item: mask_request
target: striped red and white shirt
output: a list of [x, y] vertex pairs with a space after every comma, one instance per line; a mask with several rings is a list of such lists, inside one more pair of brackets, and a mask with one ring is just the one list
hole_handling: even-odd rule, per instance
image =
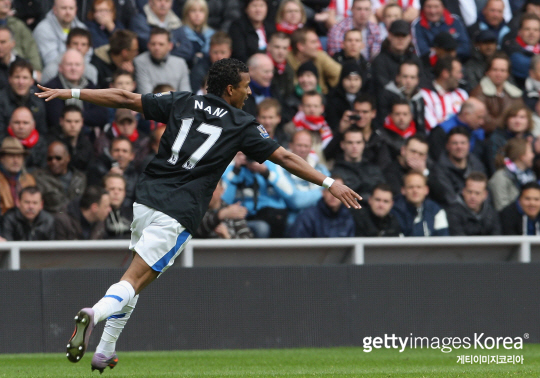
[[441, 123], [460, 111], [462, 105], [469, 97], [468, 93], [464, 90], [460, 88], [450, 92], [446, 92], [439, 86], [435, 84], [435, 90], [424, 88], [420, 90], [425, 104], [425, 125], [428, 132], [439, 124]]
[[415, 9], [420, 10], [421, 7], [420, 0], [371, 0], [372, 4], [372, 10], [374, 11], [391, 3], [396, 3], [405, 11], [409, 8], [411, 7]]

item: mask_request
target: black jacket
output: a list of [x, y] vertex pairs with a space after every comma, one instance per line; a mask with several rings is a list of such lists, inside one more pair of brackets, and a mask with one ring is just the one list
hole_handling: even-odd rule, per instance
[[3, 232], [2, 236], [8, 241], [27, 241], [50, 240], [55, 240], [55, 230], [54, 217], [44, 210], [41, 211], [31, 224], [28, 221], [17, 207], [16, 207], [9, 210], [4, 214], [2, 222], [3, 224]]
[[378, 166], [365, 160], [357, 163], [341, 160], [336, 162], [332, 171], [332, 175], [336, 175], [342, 178], [345, 184], [362, 196], [364, 200], [367, 200], [375, 186], [385, 182], [384, 176]]
[[489, 199], [484, 202], [482, 208], [478, 214], [469, 209], [465, 203], [461, 195], [458, 195], [456, 201], [446, 209], [447, 217], [449, 225], [450, 236], [498, 235], [502, 234], [498, 215], [490, 203]]
[[464, 188], [466, 179], [470, 173], [474, 171], [486, 173], [486, 169], [480, 160], [474, 154], [469, 154], [467, 166], [465, 169], [460, 169], [454, 166], [449, 159], [447, 152], [443, 152], [436, 163], [432, 173], [429, 177], [428, 182], [430, 189], [430, 197], [443, 206], [449, 205], [455, 202], [458, 194]]
[[378, 124], [383, 124], [384, 120], [391, 112], [393, 103], [399, 100], [405, 99], [409, 101], [415, 123], [416, 123], [417, 133], [425, 134], [424, 105], [424, 100], [419, 89], [419, 87], [409, 100], [400, 89], [396, 85], [395, 81], [391, 81], [384, 87], [384, 91], [380, 92], [378, 99], [378, 109], [377, 116]]
[[11, 116], [15, 109], [21, 106], [28, 107], [31, 111], [36, 124], [36, 129], [41, 135], [46, 136], [48, 132], [48, 128], [45, 102], [34, 95], [39, 91], [37, 87], [33, 86], [30, 89], [29, 95], [26, 97], [21, 97], [15, 94], [9, 85], [0, 91], [0, 140], [7, 136], [7, 130]]
[[82, 130], [77, 139], [75, 147], [72, 146], [70, 138], [65, 135], [61, 133], [57, 134], [51, 138], [50, 142], [57, 140], [62, 142], [67, 145], [71, 158], [69, 166], [83, 172], [86, 172], [89, 162], [93, 159], [95, 155], [93, 146], [88, 137]]
[[380, 94], [387, 84], [395, 79], [399, 71], [399, 67], [401, 63], [407, 60], [416, 61], [421, 68], [421, 64], [420, 60], [416, 54], [412, 43], [404, 54], [400, 55], [394, 53], [390, 51], [390, 43], [387, 38], [382, 44], [380, 53], [374, 58], [372, 65], [372, 70], [373, 74], [375, 91]]
[[47, 163], [47, 154], [48, 144], [45, 135], [40, 135], [37, 143], [31, 148], [25, 148], [25, 150], [29, 152], [25, 159], [25, 166], [30, 172], [35, 169], [40, 168], [44, 168]]
[[[246, 62], [249, 57], [256, 53], [261, 52], [259, 49], [259, 37], [253, 26], [244, 12], [241, 18], [233, 22], [229, 30], [229, 34], [233, 41], [232, 56], [230, 57]], [[267, 41], [269, 41], [271, 35], [276, 31], [274, 21], [266, 19], [264, 23], [265, 32]]]
[[105, 238], [105, 231], [104, 222], [99, 221], [91, 224], [84, 217], [79, 206], [80, 199], [75, 199], [69, 203], [66, 211], [55, 214], [55, 220], [56, 240], [100, 240]]
[[[361, 69], [362, 87], [362, 91], [367, 93], [371, 93], [374, 88], [374, 80], [373, 75], [372, 64], [368, 61], [360, 54], [360, 59], [356, 60], [354, 58], [346, 57], [343, 50], [342, 50], [333, 55], [333, 59], [342, 65], [346, 62], [353, 61], [359, 65]], [[340, 81], [341, 84], [341, 78]]]
[[469, 84], [469, 88], [476, 88], [480, 81], [484, 76], [487, 66], [487, 58], [482, 55], [478, 50], [474, 49], [469, 59], [464, 65], [463, 69], [465, 78]]
[[390, 213], [383, 218], [376, 216], [370, 209], [369, 205], [365, 205], [361, 210], [351, 210], [356, 226], [355, 237], [378, 237], [399, 236], [402, 234], [400, 226], [398, 221], [394, 214]]
[[[540, 235], [540, 215], [534, 220], [529, 219], [524, 213], [520, 206], [518, 201], [515, 201], [499, 212], [502, 234], [505, 235]], [[534, 229], [534, 233], [528, 233], [529, 229]]]
[[107, 239], [130, 239], [131, 235], [130, 226], [133, 220], [133, 206], [122, 206], [118, 209], [112, 209], [105, 221], [105, 227], [107, 236]]

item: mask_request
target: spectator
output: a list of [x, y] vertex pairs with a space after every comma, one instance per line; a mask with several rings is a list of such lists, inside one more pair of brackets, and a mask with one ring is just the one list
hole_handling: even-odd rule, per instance
[[214, 192], [208, 208], [195, 235], [196, 238], [209, 238], [232, 239], [245, 239], [252, 238], [253, 234], [250, 229], [245, 219], [247, 214], [247, 209], [238, 203], [227, 205], [221, 198], [224, 192], [222, 181], [220, 179]]
[[458, 15], [452, 14], [447, 10], [441, 0], [427, 0], [423, 2], [420, 17], [413, 21], [411, 26], [413, 38], [417, 53], [420, 56], [427, 54], [430, 50], [436, 35], [442, 32], [448, 32], [457, 40], [458, 44], [457, 53], [460, 59], [465, 59], [469, 57], [471, 47], [467, 31], [462, 20]]
[[440, 59], [449, 58], [455, 58], [457, 55], [457, 49], [458, 43], [450, 33], [446, 32], [441, 32], [435, 36], [432, 47], [431, 47], [429, 52], [421, 56], [421, 59], [424, 70], [422, 80], [422, 85], [425, 86], [429, 85], [435, 78], [435, 65]]
[[427, 198], [430, 191], [428, 186], [426, 177], [422, 173], [416, 172], [410, 172], [404, 176], [404, 185], [402, 189], [402, 196], [397, 199], [391, 211], [397, 218], [404, 236], [449, 236], [448, 223], [446, 213], [437, 203]]
[[465, 186], [454, 204], [450, 205], [447, 209], [447, 215], [449, 226], [450, 235], [455, 236], [501, 235], [499, 218], [497, 213], [488, 200], [487, 181], [487, 176], [479, 172], [471, 172], [466, 180]]
[[531, 63], [529, 71], [529, 75], [525, 82], [525, 87], [524, 100], [527, 105], [531, 110], [531, 111], [535, 111], [540, 98], [540, 55], [536, 55], [531, 59]]
[[[212, 35], [211, 39], [210, 39], [209, 54], [198, 61], [198, 63], [191, 68], [190, 77], [191, 90], [196, 91], [204, 86], [205, 77], [207, 76], [210, 66], [218, 60], [230, 58], [232, 53], [232, 40], [226, 32], [218, 31]], [[291, 80], [291, 86], [292, 84], [292, 78]]]
[[[241, 10], [240, 1], [236, 0], [207, 0], [209, 9], [208, 22], [209, 26], [215, 30], [226, 31], [230, 30], [231, 23], [241, 17]], [[177, 14], [181, 14], [180, 10], [183, 8], [183, 4], [185, 0], [179, 0], [175, 2], [175, 10]]]
[[307, 19], [305, 11], [304, 6], [300, 0], [282, 0], [277, 11], [276, 20], [276, 31], [285, 33], [289, 35], [297, 29], [303, 27], [306, 23]]
[[266, 130], [270, 138], [274, 140], [286, 148], [287, 148], [290, 138], [285, 132], [282, 127], [281, 104], [275, 99], [269, 98], [262, 101], [257, 107], [258, 111], [257, 116], [257, 120]]
[[[84, 59], [81, 53], [76, 50], [68, 50], [64, 55], [61, 62], [58, 75], [46, 84], [45, 87], [71, 89], [75, 88], [86, 89], [94, 89], [95, 85], [87, 80], [84, 76]], [[86, 125], [93, 127], [98, 127], [102, 128], [107, 122], [107, 111], [102, 107], [74, 98], [66, 100], [56, 99], [46, 102], [47, 123], [50, 125], [56, 125], [61, 115], [64, 106], [73, 104], [79, 106], [83, 111], [84, 118]]]
[[420, 64], [420, 61], [416, 55], [412, 42], [412, 38], [410, 34], [410, 26], [405, 20], [398, 20], [393, 22], [389, 29], [389, 35], [383, 43], [380, 54], [373, 60], [373, 76], [375, 79], [375, 89], [380, 92], [388, 83], [394, 80], [398, 73], [401, 63], [405, 61], [413, 61]]
[[160, 27], [165, 29], [171, 33], [171, 40], [173, 44], [172, 54], [181, 58], [189, 62], [193, 59], [194, 53], [191, 44], [182, 28], [182, 23], [172, 10], [173, 0], [148, 0], [148, 4], [144, 5], [143, 10], [132, 18], [130, 25], [130, 29], [138, 36], [139, 45], [143, 48], [147, 46], [150, 35], [151, 27]]
[[290, 123], [285, 125], [285, 130], [291, 137], [295, 130], [305, 130], [309, 131], [313, 138], [313, 149], [321, 161], [325, 161], [323, 152], [332, 140], [333, 136], [332, 131], [324, 117], [324, 109], [323, 98], [321, 94], [314, 91], [303, 93], [302, 101], [298, 112]]
[[523, 88], [524, 84], [529, 72], [532, 57], [540, 52], [540, 18], [535, 14], [524, 14], [521, 19], [517, 36], [513, 33], [507, 35], [504, 39], [502, 49], [509, 56], [511, 63], [511, 73], [515, 80], [518, 87]]
[[27, 153], [23, 146], [16, 138], [10, 137], [5, 137], [2, 142], [0, 149], [0, 208], [3, 216], [9, 209], [19, 205], [19, 193], [23, 188], [36, 185], [34, 177], [26, 172], [24, 164], [24, 157]]
[[444, 150], [447, 140], [447, 136], [451, 130], [458, 126], [466, 128], [470, 135], [470, 152], [475, 154], [481, 160], [485, 158], [485, 131], [482, 127], [484, 126], [487, 112], [486, 107], [483, 102], [476, 98], [470, 98], [464, 102], [458, 114], [452, 116], [448, 119], [440, 124], [431, 131], [428, 138], [431, 155], [430, 156], [433, 160], [437, 161]]
[[[129, 27], [130, 22], [133, 17], [137, 12], [137, 8], [136, 1], [132, 0], [113, 0], [116, 15], [114, 18], [116, 26], [117, 23], [123, 27]], [[93, 8], [93, 3], [88, 0], [77, 0], [78, 9], [77, 14], [80, 20], [86, 22], [89, 18], [89, 14]]]
[[302, 100], [302, 97], [304, 93], [316, 91], [318, 93], [322, 94], [322, 89], [318, 83], [319, 77], [318, 69], [312, 61], [308, 61], [299, 66], [296, 74], [298, 83], [294, 87], [294, 92], [285, 102], [286, 107], [290, 109], [291, 112], [297, 112]]
[[374, 188], [372, 193], [369, 198], [367, 206], [365, 205], [358, 211], [351, 211], [355, 220], [356, 228], [355, 236], [360, 237], [380, 237], [403, 236], [399, 223], [395, 215], [390, 212], [394, 204], [391, 187], [386, 184], [379, 184]]
[[12, 62], [9, 71], [8, 86], [0, 91], [0, 141], [7, 133], [7, 129], [11, 115], [16, 108], [22, 106], [28, 107], [31, 111], [36, 122], [36, 128], [40, 134], [46, 135], [48, 131], [45, 102], [34, 95], [38, 89], [34, 84], [34, 80], [32, 77], [32, 68], [31, 64], [23, 60]]
[[488, 0], [479, 14], [476, 22], [468, 28], [469, 35], [474, 39], [480, 31], [488, 30], [494, 32], [496, 37], [497, 47], [500, 48], [504, 37], [511, 32], [511, 27], [505, 22], [504, 15], [505, 4], [503, 0]]
[[[87, 30], [79, 28], [74, 28], [70, 30], [67, 39], [67, 49], [74, 49], [80, 52], [85, 58], [84, 77], [94, 84], [98, 84], [98, 72], [96, 68], [90, 61], [92, 55], [90, 52], [92, 45], [90, 32]], [[58, 69], [64, 55], [58, 55], [55, 59], [45, 66], [42, 76], [41, 82], [46, 83], [48, 82], [58, 75]]]
[[108, 215], [105, 221], [105, 227], [108, 240], [109, 239], [130, 239], [131, 234], [130, 227], [133, 220], [133, 206], [125, 206], [124, 202], [126, 195], [126, 183], [125, 179], [122, 175], [110, 173], [103, 178], [104, 189], [109, 193], [111, 210]]
[[25, 60], [19, 56], [15, 54], [14, 48], [15, 46], [15, 41], [12, 32], [5, 26], [0, 26], [0, 89], [6, 88], [8, 84], [8, 77], [9, 69], [12, 63], [18, 60]]
[[487, 64], [487, 70], [485, 75], [481, 80], [478, 86], [471, 91], [470, 96], [475, 97], [487, 105], [487, 114], [483, 127], [487, 134], [491, 134], [495, 129], [499, 129], [503, 127], [503, 122], [504, 110], [515, 104], [523, 104], [522, 91], [508, 81], [510, 74], [510, 61], [507, 55], [502, 53], [495, 53], [490, 59]]
[[390, 185], [394, 198], [398, 197], [404, 184], [403, 177], [408, 173], [412, 171], [421, 172], [427, 179], [433, 168], [431, 163], [428, 159], [428, 143], [425, 136], [417, 134], [406, 140], [404, 145], [401, 147], [399, 156], [391, 162], [383, 172], [387, 183]]
[[112, 34], [117, 30], [124, 29], [124, 26], [120, 20], [117, 20], [117, 11], [113, 0], [94, 0], [91, 8], [88, 12], [86, 24], [90, 33], [94, 48], [98, 48], [109, 43], [109, 40]]
[[[277, 182], [275, 188], [282, 196], [285, 200], [289, 211], [288, 218], [288, 222], [289, 226], [293, 224], [299, 212], [314, 205], [321, 198], [322, 192], [322, 187], [301, 179], [287, 171], [283, 172], [287, 180]], [[306, 161], [314, 168], [326, 176], [330, 176], [330, 173], [324, 164], [316, 161], [313, 157], [312, 152], [313, 138], [309, 131], [301, 130], [296, 132], [293, 136], [289, 147], [291, 151]]]
[[77, 5], [75, 0], [55, 0], [53, 8], [49, 11], [45, 17], [36, 27], [32, 33], [39, 49], [39, 51], [45, 66], [51, 62], [57, 57], [66, 51], [66, 43], [69, 30], [76, 27], [86, 29], [86, 26], [76, 18]]
[[493, 198], [493, 202], [496, 210], [500, 211], [514, 201], [518, 196], [522, 187], [529, 183], [536, 181], [536, 176], [532, 170], [534, 155], [530, 142], [524, 139], [513, 139], [508, 142], [504, 148], [504, 156], [499, 157], [497, 163], [497, 168], [499, 168], [493, 175], [489, 181], [489, 188]]
[[98, 70], [98, 82], [96, 83], [99, 88], [109, 88], [114, 73], [119, 69], [134, 73], [134, 58], [139, 54], [139, 45], [136, 34], [128, 30], [116, 30], [111, 36], [109, 40], [109, 44], [102, 46], [95, 51], [93, 56], [91, 62]]
[[161, 28], [153, 28], [150, 34], [148, 45], [148, 51], [141, 54], [134, 59], [137, 87], [138, 92], [143, 94], [150, 93], [157, 84], [168, 83], [174, 87], [176, 91], [191, 91], [191, 87], [189, 81], [189, 70], [185, 60], [176, 56], [170, 55], [173, 45], [170, 40], [168, 31]]
[[118, 136], [111, 143], [110, 149], [107, 153], [103, 153], [89, 163], [87, 177], [89, 185], [100, 185], [104, 176], [109, 173], [120, 174], [126, 179], [126, 197], [124, 201], [125, 206], [131, 206], [135, 199], [135, 188], [139, 176], [139, 172], [136, 168], [134, 162], [135, 156], [132, 143], [126, 136]]
[[373, 11], [379, 20], [383, 20], [383, 14], [385, 9], [387, 5], [394, 4], [398, 4], [401, 8], [403, 12], [403, 19], [409, 23], [415, 20], [419, 16], [420, 10], [420, 6], [421, 2], [418, 0], [406, 1], [402, 1], [397, 3], [387, 0], [372, 0], [373, 7]]
[[328, 33], [328, 52], [331, 56], [341, 50], [345, 34], [348, 30], [355, 29], [361, 30], [363, 37], [365, 44], [361, 54], [369, 61], [372, 61], [380, 51], [383, 40], [380, 28], [377, 23], [370, 21], [372, 14], [372, 5], [370, 0], [354, 0], [351, 9], [351, 16], [344, 19], [339, 23], [332, 27]]
[[492, 174], [495, 170], [495, 161], [498, 154], [503, 154], [502, 150], [509, 140], [515, 138], [529, 140], [533, 138], [531, 134], [534, 125], [531, 111], [524, 104], [518, 104], [509, 107], [505, 112], [503, 120], [503, 128], [495, 130], [490, 136], [488, 145], [489, 149], [488, 151], [491, 163], [490, 167]]
[[417, 133], [416, 125], [412, 117], [412, 113], [409, 104], [407, 100], [399, 100], [394, 103], [392, 107], [392, 112], [386, 118], [381, 133], [384, 141], [387, 145], [392, 159], [393, 160], [399, 155], [402, 147], [406, 140]]
[[413, 60], [409, 61], [407, 60], [400, 64], [396, 77], [385, 86], [380, 96], [379, 109], [377, 115], [380, 123], [392, 112], [392, 106], [396, 101], [403, 100], [407, 100], [412, 111], [413, 119], [416, 125], [417, 132], [425, 133], [424, 106], [424, 100], [419, 85], [420, 65]]
[[540, 235], [540, 185], [535, 182], [531, 182], [523, 187], [518, 200], [510, 204], [499, 213], [500, 217], [502, 232], [503, 235]]
[[464, 64], [464, 75], [469, 85], [469, 88], [475, 88], [480, 82], [480, 81], [484, 76], [487, 69], [487, 62], [497, 50], [497, 36], [493, 31], [487, 30], [481, 30], [474, 38], [474, 47], [470, 59]]
[[374, 187], [379, 184], [386, 182], [380, 168], [363, 157], [365, 143], [362, 130], [357, 127], [352, 126], [344, 132], [341, 147], [344, 152], [343, 159], [335, 162], [332, 174], [341, 177], [345, 184], [362, 196], [364, 200], [367, 200], [372, 192]]
[[[296, 72], [302, 64], [311, 61], [317, 69], [319, 84], [323, 93], [327, 95], [329, 87], [335, 87], [338, 83], [341, 69], [341, 65], [333, 60], [326, 52], [319, 50], [320, 43], [317, 34], [313, 29], [305, 28], [301, 28], [293, 32], [291, 36], [291, 46], [292, 50], [287, 57], [287, 61]], [[299, 75], [297, 71], [297, 81]]]
[[207, 25], [208, 15], [208, 5], [206, 0], [187, 0], [183, 7], [182, 16], [183, 28], [186, 35], [191, 44], [195, 59], [188, 63], [193, 67], [201, 59], [209, 54], [210, 40], [215, 31]]
[[31, 110], [26, 107], [19, 107], [12, 113], [7, 132], [10, 136], [17, 138], [24, 147], [26, 152], [25, 165], [27, 169], [31, 170], [44, 167], [46, 163], [47, 143], [44, 135], [40, 135], [36, 128], [36, 124], [31, 112]]
[[82, 195], [86, 187], [86, 176], [81, 172], [73, 168], [69, 167], [70, 160], [70, 156], [68, 148], [65, 144], [59, 141], [54, 141], [49, 145], [47, 153], [47, 168], [35, 170], [33, 174], [43, 199], [45, 210], [51, 213], [56, 213], [61, 211], [65, 211], [69, 202]]
[[[458, 113], [463, 102], [467, 100], [469, 96], [467, 92], [462, 89], [458, 88], [460, 80], [463, 79], [462, 66], [457, 58], [445, 58], [438, 61], [435, 65], [435, 79], [432, 84], [431, 88], [423, 88], [421, 92], [424, 99], [425, 107], [425, 121], [426, 131], [428, 132], [437, 125], [445, 121], [453, 115]], [[438, 0], [428, 0], [431, 1], [440, 1]]]
[[31, 186], [21, 190], [19, 194], [19, 205], [7, 211], [2, 220], [2, 235], [8, 241], [25, 241], [54, 240], [55, 229], [54, 224], [54, 217], [45, 210], [43, 210], [43, 202], [41, 193], [37, 187]]
[[229, 34], [233, 42], [232, 57], [240, 60], [246, 62], [249, 57], [256, 53], [265, 51], [268, 43], [268, 38], [276, 31], [274, 21], [267, 18], [268, 10], [268, 6], [265, 0], [246, 0], [244, 12], [240, 19], [233, 21], [229, 30]]
[[382, 17], [379, 25], [381, 32], [382, 39], [383, 41], [387, 38], [390, 27], [393, 22], [399, 20], [403, 20], [403, 10], [398, 3], [391, 3], [384, 6]]
[[360, 66], [360, 71], [364, 90], [369, 93], [373, 86], [373, 77], [371, 65], [363, 56], [361, 52], [364, 46], [362, 32], [357, 29], [351, 29], [345, 33], [342, 48], [340, 51], [333, 55], [333, 59], [342, 65], [350, 61], [354, 62]]
[[363, 88], [363, 82], [361, 74], [362, 70], [360, 66], [355, 61], [347, 61], [343, 66], [340, 77], [340, 83], [329, 93], [326, 110], [326, 118], [329, 124], [332, 129], [333, 133], [339, 133], [339, 126], [340, 120], [345, 112], [352, 110], [353, 105], [355, 98], [359, 95]]
[[142, 162], [151, 150], [149, 145], [150, 139], [148, 136], [140, 135], [137, 129], [137, 120], [133, 111], [126, 109], [116, 109], [115, 120], [111, 123], [106, 125], [103, 131], [95, 142], [95, 150], [97, 155], [106, 154], [110, 149], [113, 139], [122, 136], [127, 137], [133, 145], [133, 150], [135, 155], [134, 164], [138, 170], [141, 166]]
[[62, 111], [62, 113], [59, 119], [59, 127], [55, 134], [55, 138], [65, 144], [68, 148], [70, 159], [69, 167], [86, 173], [88, 163], [92, 160], [94, 154], [93, 146], [88, 137], [82, 130], [83, 129], [84, 121], [82, 110], [76, 105], [66, 105]]
[[[351, 212], [337, 199], [330, 193], [328, 189], [324, 189], [322, 198], [313, 206], [300, 213], [297, 218], [291, 229], [290, 236], [294, 238], [312, 238], [335, 237], [351, 237], [355, 236], [355, 224]], [[343, 184], [343, 180], [336, 176], [331, 176], [337, 181]]]
[[256, 238], [283, 237], [285, 233], [287, 215], [286, 202], [274, 188], [277, 182], [284, 179], [283, 170], [270, 161], [261, 164], [248, 160], [243, 153], [239, 152], [226, 170], [222, 177], [225, 190], [222, 199], [229, 204], [240, 202], [241, 205], [248, 209], [248, 225]]
[[455, 202], [457, 194], [460, 193], [465, 185], [465, 180], [471, 172], [479, 172], [486, 173], [486, 169], [482, 163], [475, 155], [470, 153], [470, 133], [464, 126], [457, 126], [449, 131], [446, 146], [446, 151], [441, 154], [433, 170], [433, 174], [429, 175], [429, 184], [431, 191], [431, 197], [440, 204], [446, 206]]
[[280, 98], [278, 89], [272, 86], [274, 67], [272, 60], [267, 54], [257, 53], [250, 57], [247, 62], [248, 67], [251, 80], [249, 84], [251, 91], [251, 95], [246, 100], [244, 104], [243, 110], [250, 114], [255, 116], [257, 113], [257, 105], [265, 99], [270, 98], [276, 98], [279, 102]]
[[287, 63], [287, 54], [290, 47], [290, 39], [288, 35], [282, 32], [275, 32], [270, 38], [267, 48], [267, 54], [272, 60], [274, 67], [274, 72], [272, 80], [272, 84], [278, 91], [280, 98], [284, 100], [293, 94], [294, 88], [294, 79], [295, 73], [291, 66]]
[[101, 187], [93, 186], [87, 187], [81, 198], [70, 202], [66, 212], [62, 212], [55, 215], [56, 240], [97, 240], [104, 239], [106, 235], [104, 223], [111, 209], [110, 202], [110, 197], [107, 191]]
[[[47, 4], [47, 6], [44, 6], [43, 2], [37, 2], [33, 0], [15, 0], [13, 3], [13, 10], [15, 11], [16, 17], [24, 22], [26, 26], [33, 30], [37, 25], [44, 17], [46, 13], [49, 9], [51, 4]], [[6, 3], [5, 7], [11, 10], [11, 4], [8, 6]], [[51, 3], [51, 0], [49, 0], [45, 3]]]

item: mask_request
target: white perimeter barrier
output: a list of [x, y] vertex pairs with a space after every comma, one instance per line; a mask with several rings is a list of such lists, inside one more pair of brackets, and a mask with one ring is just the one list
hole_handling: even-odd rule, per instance
[[[394, 238], [371, 238], [283, 239], [213, 240], [191, 240], [178, 260], [182, 267], [193, 267], [197, 250], [217, 252], [222, 254], [233, 253], [243, 253], [245, 258], [247, 252], [251, 256], [269, 251], [278, 252], [300, 249], [305, 253], [314, 253], [323, 250], [350, 250], [347, 262], [353, 264], [360, 265], [365, 263], [365, 248], [383, 248], [405, 253], [409, 250], [413, 250], [449, 248], [459, 253], [477, 248], [489, 251], [502, 247], [509, 250], [515, 250], [517, 254], [516, 262], [527, 263], [531, 262], [531, 246], [540, 246], [540, 236], [480, 236], [478, 237], [428, 237]], [[0, 243], [0, 254], [5, 251], [9, 251], [7, 264], [3, 264], [10, 270], [21, 270], [21, 256], [28, 252], [35, 254], [40, 252], [67, 253], [92, 255], [92, 253], [107, 251], [127, 252], [129, 240], [116, 240], [114, 241], [61, 241], [27, 242], [10, 242]], [[467, 263], [467, 255], [462, 261]]]

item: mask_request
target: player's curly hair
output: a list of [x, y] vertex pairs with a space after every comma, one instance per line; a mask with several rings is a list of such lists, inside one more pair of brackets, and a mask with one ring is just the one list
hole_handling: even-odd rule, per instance
[[248, 73], [249, 70], [246, 64], [236, 59], [228, 58], [230, 59], [222, 59], [214, 63], [211, 67], [209, 71], [207, 83], [207, 92], [215, 95], [221, 97], [229, 84], [236, 88], [241, 80], [240, 73]]

